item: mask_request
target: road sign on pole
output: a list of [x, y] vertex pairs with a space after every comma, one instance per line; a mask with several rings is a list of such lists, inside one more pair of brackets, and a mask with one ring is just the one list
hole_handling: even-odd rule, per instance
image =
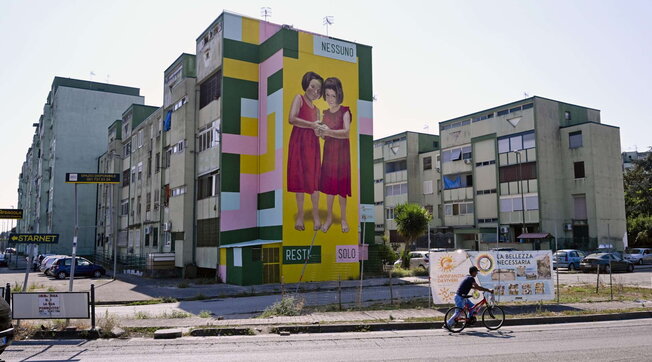
[[9, 237], [9, 243], [14, 244], [57, 244], [59, 240], [59, 234], [22, 234], [11, 233]]
[[22, 219], [23, 217], [23, 210], [21, 209], [0, 209], [0, 219]]
[[66, 173], [66, 183], [91, 183], [95, 184], [100, 183], [109, 183], [116, 184], [120, 182], [120, 174], [116, 173]]

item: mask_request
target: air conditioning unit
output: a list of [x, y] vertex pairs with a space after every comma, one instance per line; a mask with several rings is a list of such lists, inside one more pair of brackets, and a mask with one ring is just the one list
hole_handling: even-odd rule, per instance
[[152, 231], [152, 227], [150, 226], [146, 226], [144, 230], [145, 234], [151, 234]]
[[464, 163], [467, 164], [471, 164], [472, 160], [470, 159], [464, 159]]
[[500, 226], [500, 233], [503, 234], [508, 234], [509, 232], [509, 227], [507, 226]]
[[170, 222], [165, 222], [167, 223], [163, 223], [162, 227], [163, 231], [167, 231], [166, 232], [172, 231], [171, 230], [172, 223]]
[[571, 223], [565, 223], [564, 226], [564, 231], [572, 231], [573, 229], [573, 227]]

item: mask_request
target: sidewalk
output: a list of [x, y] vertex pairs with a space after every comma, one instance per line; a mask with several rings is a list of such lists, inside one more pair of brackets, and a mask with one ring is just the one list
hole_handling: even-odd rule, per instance
[[[218, 327], [237, 327], [256, 328], [286, 325], [344, 324], [362, 325], [377, 323], [401, 324], [401, 323], [422, 321], [426, 319], [443, 319], [445, 313], [448, 308], [439, 309], [413, 309], [379, 310], [344, 312], [323, 312], [297, 316], [281, 316], [269, 318], [253, 318], [222, 320], [211, 318], [190, 317], [186, 318], [150, 319], [118, 318], [118, 324], [123, 328], [169, 328]], [[506, 314], [506, 320], [512, 319], [515, 314], [530, 314], [545, 316], [553, 313], [574, 312], [592, 314], [597, 314], [617, 310], [627, 310], [640, 309], [649, 313], [648, 317], [652, 317], [652, 300], [642, 302], [614, 302], [580, 303], [553, 305], [539, 305], [535, 304], [511, 306], [502, 306]], [[98, 317], [102, 318], [102, 314], [98, 313]]]

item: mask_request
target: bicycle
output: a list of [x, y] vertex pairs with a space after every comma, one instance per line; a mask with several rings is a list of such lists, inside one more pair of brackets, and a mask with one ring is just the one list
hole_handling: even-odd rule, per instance
[[[493, 294], [489, 293], [483, 293], [483, 299], [474, 305], [469, 309], [465, 304], [465, 308], [453, 307], [448, 310], [445, 315], [444, 324], [445, 328], [454, 333], [459, 333], [470, 324], [471, 320], [468, 316], [470, 312], [474, 312], [474, 314], [479, 316], [482, 308], [485, 307], [481, 314], [482, 321], [485, 327], [490, 330], [497, 330], [504, 324], [505, 318], [505, 314], [502, 308], [495, 304], [495, 299]], [[458, 313], [451, 326], [448, 322], [457, 313]], [[463, 298], [471, 298], [468, 295]], [[489, 298], [487, 298], [487, 294], [489, 294]]]

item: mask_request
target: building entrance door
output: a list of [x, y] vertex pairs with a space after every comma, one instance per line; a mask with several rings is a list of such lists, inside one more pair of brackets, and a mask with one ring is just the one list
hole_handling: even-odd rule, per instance
[[268, 248], [263, 248], [262, 258], [263, 266], [263, 283], [280, 283], [280, 247], [270, 247]]

